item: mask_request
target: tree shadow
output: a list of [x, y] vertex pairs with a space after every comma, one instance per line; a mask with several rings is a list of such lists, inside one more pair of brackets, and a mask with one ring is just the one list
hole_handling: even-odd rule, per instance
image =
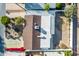
[[55, 34], [53, 36], [53, 49], [60, 48], [58, 46], [60, 42], [61, 39], [62, 41], [62, 19], [59, 17], [63, 15], [63, 13], [61, 12], [56, 12], [55, 23]]

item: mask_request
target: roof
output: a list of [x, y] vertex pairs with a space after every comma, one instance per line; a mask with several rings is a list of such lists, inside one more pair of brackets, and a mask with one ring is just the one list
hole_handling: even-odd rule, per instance
[[[25, 6], [26, 9], [31, 10], [44, 10], [44, 3], [26, 3]], [[50, 6], [51, 9], [55, 9], [55, 3], [51, 3]]]

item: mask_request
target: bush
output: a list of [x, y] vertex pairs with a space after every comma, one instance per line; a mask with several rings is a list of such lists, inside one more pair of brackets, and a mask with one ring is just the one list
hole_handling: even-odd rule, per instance
[[50, 4], [49, 3], [45, 3], [44, 6], [44, 8], [47, 12], [50, 8]]
[[72, 51], [64, 51], [64, 55], [67, 56], [72, 56]]
[[62, 8], [62, 3], [56, 3], [56, 8], [57, 10], [61, 10]]
[[5, 25], [7, 25], [11, 22], [10, 21], [9, 17], [5, 16], [2, 16], [1, 19], [1, 23]]
[[22, 25], [24, 23], [24, 19], [23, 18], [19, 16], [20, 17], [16, 17], [14, 18], [16, 26], [17, 25]]
[[25, 52], [26, 56], [28, 56], [32, 53], [29, 51], [27, 51]]

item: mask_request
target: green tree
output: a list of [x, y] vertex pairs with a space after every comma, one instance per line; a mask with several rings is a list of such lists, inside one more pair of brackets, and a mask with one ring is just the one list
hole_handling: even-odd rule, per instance
[[[77, 12], [76, 8], [77, 10], [76, 5], [70, 4], [72, 5], [67, 5], [65, 8], [64, 14], [67, 19], [69, 23], [69, 27], [70, 26], [70, 22], [71, 22], [73, 16], [76, 15], [76, 10]], [[69, 28], [70, 30], [70, 27]]]
[[5, 25], [7, 25], [11, 22], [10, 21], [9, 17], [5, 16], [2, 16], [1, 19], [1, 23]]
[[57, 10], [61, 10], [62, 8], [62, 3], [56, 3], [56, 8]]
[[71, 17], [74, 15], [76, 15], [76, 5], [67, 5], [64, 12], [65, 17], [68, 18], [69, 21], [71, 21]]
[[50, 8], [50, 4], [49, 3], [45, 3], [44, 6], [44, 8], [47, 12]]
[[24, 23], [24, 19], [20, 16], [14, 18], [16, 26], [17, 25], [22, 25]]
[[64, 51], [64, 55], [67, 56], [72, 56], [72, 51]]
[[28, 56], [32, 53], [29, 51], [27, 51], [25, 52], [26, 56]]

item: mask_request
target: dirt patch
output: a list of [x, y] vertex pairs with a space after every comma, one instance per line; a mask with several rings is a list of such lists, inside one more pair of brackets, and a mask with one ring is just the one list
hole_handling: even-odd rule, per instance
[[[62, 26], [62, 40], [60, 42], [59, 46], [62, 46], [62, 44], [65, 48], [69, 48], [70, 47], [70, 43], [69, 39], [70, 41], [69, 32], [69, 23], [67, 18], [63, 16], [60, 16], [61, 20], [63, 21]], [[62, 48], [63, 47], [61, 47], [61, 48]]]

